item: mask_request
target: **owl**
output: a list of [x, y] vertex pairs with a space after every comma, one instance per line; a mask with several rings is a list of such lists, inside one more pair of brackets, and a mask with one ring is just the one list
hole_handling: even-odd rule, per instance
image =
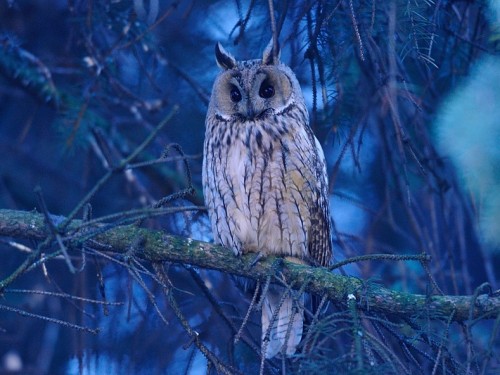
[[[236, 255], [251, 253], [287, 257], [301, 263], [322, 266], [330, 265], [332, 254], [331, 232], [325, 158], [322, 150], [309, 125], [309, 117], [299, 83], [291, 69], [279, 61], [271, 43], [264, 51], [262, 59], [238, 61], [217, 42], [214, 55], [221, 70], [214, 83], [206, 119], [203, 165], [203, 190], [215, 241], [232, 249]], [[262, 347], [266, 358], [271, 358], [280, 353], [293, 356], [302, 337], [303, 325], [303, 298], [295, 298], [281, 286], [271, 286], [264, 297], [262, 312]]]

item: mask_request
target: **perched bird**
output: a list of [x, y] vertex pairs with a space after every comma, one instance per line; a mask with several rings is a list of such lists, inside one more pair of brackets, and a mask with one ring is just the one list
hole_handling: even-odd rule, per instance
[[[214, 83], [206, 119], [203, 166], [203, 190], [215, 241], [234, 250], [235, 255], [251, 252], [292, 258], [300, 262], [320, 266], [329, 266], [332, 256], [331, 232], [325, 159], [323, 152], [309, 125], [308, 113], [298, 81], [290, 68], [279, 61], [271, 42], [265, 50], [262, 59], [238, 61], [218, 43], [215, 49], [216, 62], [222, 69]], [[302, 336], [303, 326], [303, 298], [295, 298], [283, 287], [271, 286], [264, 297], [262, 312], [262, 346], [268, 359], [282, 352], [289, 356], [294, 354]]]

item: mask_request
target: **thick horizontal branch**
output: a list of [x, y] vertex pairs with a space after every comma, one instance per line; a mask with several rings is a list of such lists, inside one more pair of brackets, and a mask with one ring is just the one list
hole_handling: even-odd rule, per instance
[[[306, 283], [305, 290], [318, 295], [326, 295], [333, 303], [347, 305], [348, 295], [353, 294], [357, 299], [359, 308], [394, 316], [417, 317], [432, 319], [449, 319], [451, 316], [453, 321], [482, 318], [493, 318], [500, 314], [500, 297], [483, 294], [475, 296], [431, 296], [405, 293], [389, 289], [371, 282], [365, 282], [357, 278], [338, 275], [332, 273], [326, 269], [297, 264], [281, 258], [269, 257], [251, 266], [254, 256], [250, 255], [235, 257], [230, 249], [216, 245], [133, 226], [118, 226], [92, 236], [92, 244], [109, 253], [133, 255], [151, 262], [159, 262], [166, 261], [193, 265], [201, 268], [212, 269], [258, 280], [264, 280], [278, 272], [298, 289]], [[0, 236], [38, 240], [45, 240], [49, 232], [45, 224], [43, 215], [35, 212], [0, 210]], [[74, 245], [88, 238], [88, 232], [98, 228], [82, 227], [83, 221], [74, 220], [61, 237], [71, 238]], [[65, 218], [53, 216], [55, 225]], [[140, 244], [137, 249], [131, 249], [132, 244]]]

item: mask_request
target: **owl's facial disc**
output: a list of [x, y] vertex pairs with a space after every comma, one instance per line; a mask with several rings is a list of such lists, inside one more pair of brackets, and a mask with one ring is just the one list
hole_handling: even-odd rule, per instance
[[259, 59], [237, 63], [236, 67], [226, 70], [220, 74], [215, 85], [216, 89], [212, 95], [212, 100], [219, 116], [228, 120], [235, 118], [242, 122], [263, 120], [268, 117], [278, 115], [295, 103], [295, 96], [293, 96], [293, 82], [281, 65], [264, 65]]
[[231, 103], [231, 110], [235, 116], [244, 121], [252, 121], [263, 118], [266, 114], [270, 112], [270, 103], [266, 103], [267, 99], [271, 99], [274, 95], [274, 87], [267, 80], [262, 83], [259, 92], [260, 99], [256, 97], [256, 96], [251, 84], [250, 87], [244, 85], [240, 76], [231, 78], [227, 86], [228, 96]]
[[274, 66], [261, 66], [261, 67], [244, 70], [242, 72], [234, 73], [227, 72], [222, 86], [224, 91], [219, 98], [220, 102], [219, 108], [224, 109], [224, 115], [235, 116], [244, 121], [251, 121], [260, 120], [278, 113], [282, 112], [289, 104], [292, 92], [292, 85], [288, 77]]

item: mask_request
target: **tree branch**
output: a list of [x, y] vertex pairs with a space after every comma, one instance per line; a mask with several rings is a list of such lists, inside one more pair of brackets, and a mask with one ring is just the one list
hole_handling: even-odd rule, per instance
[[[356, 299], [358, 308], [367, 311], [377, 312], [396, 317], [416, 317], [447, 320], [451, 316], [453, 321], [462, 321], [470, 319], [485, 319], [494, 318], [500, 314], [500, 297], [496, 292], [492, 295], [477, 293], [471, 296], [433, 296], [405, 293], [385, 288], [380, 285], [355, 278], [333, 274], [326, 269], [297, 264], [282, 258], [270, 257], [260, 261], [252, 267], [252, 262], [255, 256], [250, 254], [235, 258], [232, 251], [221, 246], [172, 235], [159, 231], [150, 230], [133, 226], [121, 226], [113, 227], [103, 232], [98, 231], [104, 226], [85, 227], [83, 221], [73, 220], [61, 235], [62, 239], [70, 244], [69, 249], [84, 245], [113, 254], [130, 254], [131, 244], [140, 241], [142, 248], [132, 255], [150, 262], [166, 261], [193, 265], [201, 268], [212, 269], [257, 280], [265, 281], [268, 276], [280, 274], [288, 283], [292, 283], [297, 289], [306, 284], [304, 290], [321, 296], [326, 295], [329, 300], [336, 304], [347, 306], [351, 293]], [[0, 209], [0, 236], [22, 239], [45, 240], [50, 233], [44, 222], [44, 215], [34, 212], [19, 211]], [[65, 217], [51, 215], [55, 225], [65, 221]], [[89, 240], [89, 235], [93, 230], [97, 231]]]

